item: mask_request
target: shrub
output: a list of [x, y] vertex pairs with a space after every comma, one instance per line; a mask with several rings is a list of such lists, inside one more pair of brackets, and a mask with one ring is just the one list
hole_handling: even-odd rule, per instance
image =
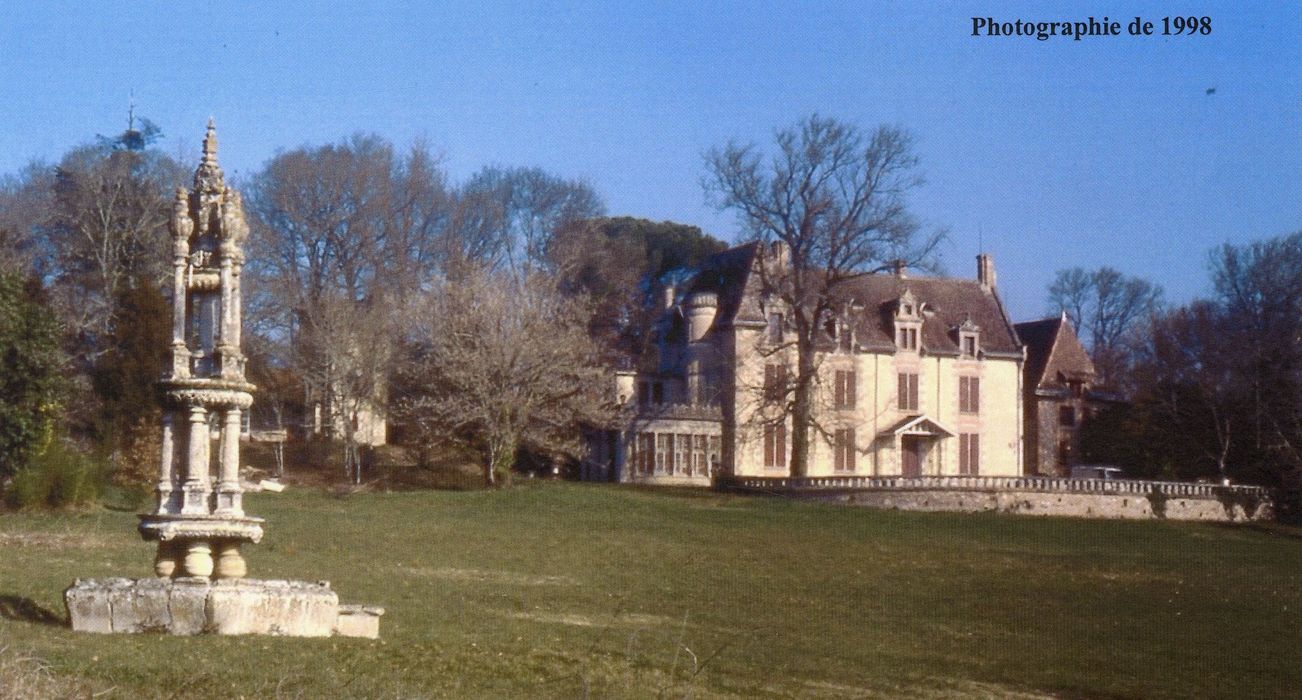
[[54, 439], [36, 455], [27, 466], [18, 470], [13, 479], [8, 496], [11, 505], [22, 508], [45, 507], [53, 508], [85, 505], [95, 501], [103, 494], [107, 473], [103, 464], [89, 457], [64, 440]]

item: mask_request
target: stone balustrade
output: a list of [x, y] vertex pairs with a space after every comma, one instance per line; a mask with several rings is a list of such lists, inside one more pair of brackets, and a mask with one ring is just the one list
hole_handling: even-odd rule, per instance
[[886, 489], [905, 490], [1006, 490], [1098, 494], [1130, 494], [1145, 496], [1156, 493], [1171, 497], [1192, 498], [1217, 498], [1227, 493], [1264, 498], [1268, 496], [1266, 489], [1256, 486], [1137, 480], [1105, 479], [1087, 479], [1055, 477], [935, 476], [911, 477], [885, 476], [845, 476], [793, 478], [787, 477], [742, 477], [728, 476], [719, 478], [718, 485], [724, 489], [765, 491], [769, 490], [792, 491], [841, 489], [860, 490]]
[[731, 491], [781, 495], [900, 510], [978, 512], [982, 511], [1110, 518], [1163, 518], [1189, 520], [1247, 521], [1272, 517], [1272, 505], [1268, 490], [1257, 486], [1135, 480], [1083, 479], [1054, 477], [936, 476], [848, 476], [802, 477], [719, 476], [715, 481], [715, 487]]

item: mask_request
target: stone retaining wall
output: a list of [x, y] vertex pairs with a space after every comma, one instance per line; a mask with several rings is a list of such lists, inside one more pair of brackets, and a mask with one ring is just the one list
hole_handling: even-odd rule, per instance
[[723, 477], [715, 484], [724, 490], [778, 495], [877, 508], [918, 511], [993, 512], [1038, 515], [1126, 519], [1159, 519], [1240, 522], [1273, 518], [1273, 510], [1267, 492], [1259, 487], [1120, 480], [1067, 479], [1032, 477], [923, 477], [919, 478], [879, 477], [809, 478], [804, 479]]

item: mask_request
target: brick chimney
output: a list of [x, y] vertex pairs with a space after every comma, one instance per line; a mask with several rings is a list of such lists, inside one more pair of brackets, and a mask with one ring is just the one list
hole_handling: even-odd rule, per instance
[[977, 279], [983, 286], [992, 289], [996, 287], [996, 273], [992, 257], [988, 254], [982, 253], [977, 256]]

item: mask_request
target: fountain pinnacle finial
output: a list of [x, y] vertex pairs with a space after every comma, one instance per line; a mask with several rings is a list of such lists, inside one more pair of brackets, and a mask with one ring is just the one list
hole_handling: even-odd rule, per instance
[[225, 189], [224, 184], [224, 177], [217, 159], [217, 151], [218, 145], [214, 119], [210, 116], [203, 143], [203, 154], [200, 164], [195, 173], [194, 186], [195, 191], [208, 196], [220, 196]]
[[207, 126], [203, 147], [203, 157], [205, 161], [209, 161], [215, 164], [218, 146], [214, 119], [210, 117]]

